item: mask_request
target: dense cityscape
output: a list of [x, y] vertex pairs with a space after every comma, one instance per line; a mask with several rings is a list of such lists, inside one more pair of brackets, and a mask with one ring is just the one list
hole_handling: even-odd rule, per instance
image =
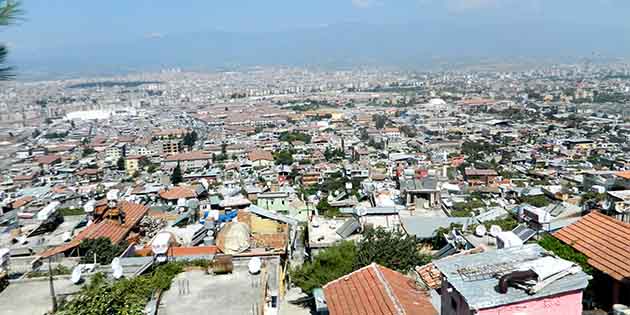
[[[595, 314], [627, 299], [630, 184], [630, 108], [630, 68], [623, 64], [594, 65], [587, 62], [518, 72], [489, 72], [408, 73], [379, 70], [329, 71], [292, 68], [258, 68], [236, 72], [186, 73], [178, 69], [119, 77], [37, 82], [6, 82], [0, 96], [2, 108], [1, 259], [5, 281], [0, 303], [9, 314], [43, 314], [55, 307], [58, 314], [114, 314], [144, 310], [150, 314], [196, 313], [212, 307], [224, 314], [482, 314], [521, 308], [530, 313]], [[105, 304], [92, 301], [94, 294], [107, 295]], [[52, 307], [48, 280], [50, 276], [56, 299]]]
[[0, 0], [0, 315], [630, 315], [630, 53], [629, 1], [388, 0], [246, 1], [82, 1]]

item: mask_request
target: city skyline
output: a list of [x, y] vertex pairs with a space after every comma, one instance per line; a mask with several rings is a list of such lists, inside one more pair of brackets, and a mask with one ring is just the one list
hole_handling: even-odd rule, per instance
[[184, 6], [168, 2], [135, 1], [131, 3], [116, 1], [102, 3], [26, 1], [22, 2], [24, 17], [18, 24], [6, 29], [0, 39], [12, 50], [8, 60], [26, 77], [49, 72], [53, 78], [60, 73], [77, 72], [84, 74], [118, 73], [159, 69], [165, 67], [182, 67], [195, 70], [257, 65], [325, 66], [329, 67], [371, 65], [425, 68], [436, 60], [473, 61], [483, 58], [547, 58], [586, 57], [596, 53], [606, 57], [628, 57], [630, 43], [620, 40], [630, 27], [630, 23], [623, 17], [630, 7], [628, 1], [495, 1], [491, 0], [405, 1], [348, 0], [344, 1], [291, 2], [279, 1], [264, 4], [248, 1], [221, 3], [189, 2]]

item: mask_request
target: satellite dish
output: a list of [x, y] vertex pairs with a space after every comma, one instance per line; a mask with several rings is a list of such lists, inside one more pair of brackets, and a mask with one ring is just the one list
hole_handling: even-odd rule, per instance
[[252, 274], [256, 274], [260, 272], [262, 266], [262, 262], [260, 258], [258, 257], [254, 257], [249, 261], [248, 266], [249, 272]]
[[79, 265], [74, 268], [71, 276], [71, 280], [73, 284], [78, 284], [81, 282], [82, 276], [82, 266]]
[[362, 206], [360, 206], [356, 208], [356, 211], [357, 215], [361, 217], [366, 215], [367, 213], [367, 208]]
[[483, 225], [478, 225], [475, 229], [475, 235], [479, 237], [480, 237], [484, 236], [487, 232], [487, 230], [485, 226]]
[[502, 231], [501, 227], [497, 225], [492, 225], [490, 228], [490, 235], [494, 237], [497, 237]]
[[112, 266], [113, 274], [114, 279], [120, 279], [123, 275], [123, 268], [120, 262], [120, 261], [119, 257], [115, 257], [112, 261], [111, 266]]

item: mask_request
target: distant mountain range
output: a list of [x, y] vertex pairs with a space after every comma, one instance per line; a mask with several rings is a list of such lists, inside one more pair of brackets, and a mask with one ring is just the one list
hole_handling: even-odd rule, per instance
[[362, 66], [389, 66], [419, 69], [428, 69], [456, 64], [469, 64], [492, 59], [505, 59], [534, 58], [560, 60], [571, 58], [589, 57], [594, 53], [602, 56], [623, 57], [630, 56], [630, 29], [625, 27], [555, 24], [545, 23], [487, 24], [482, 21], [460, 23], [456, 21], [442, 22], [399, 25], [385, 25], [341, 24], [301, 30], [263, 33], [239, 33], [216, 31], [164, 35], [102, 43], [90, 46], [70, 44], [61, 51], [52, 50], [37, 57], [16, 55], [12, 59], [22, 77], [37, 76], [48, 77], [104, 74], [104, 75], [178, 67], [189, 70], [230, 69], [255, 65], [283, 65], [328, 67], [332, 68]]

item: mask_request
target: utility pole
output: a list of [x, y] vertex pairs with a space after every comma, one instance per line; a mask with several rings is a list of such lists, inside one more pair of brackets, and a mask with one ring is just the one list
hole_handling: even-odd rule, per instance
[[57, 303], [56, 296], [54, 288], [52, 272], [51, 263], [51, 257], [48, 257], [48, 264], [49, 282], [50, 292], [52, 300], [52, 312], [55, 313], [57, 312]]

